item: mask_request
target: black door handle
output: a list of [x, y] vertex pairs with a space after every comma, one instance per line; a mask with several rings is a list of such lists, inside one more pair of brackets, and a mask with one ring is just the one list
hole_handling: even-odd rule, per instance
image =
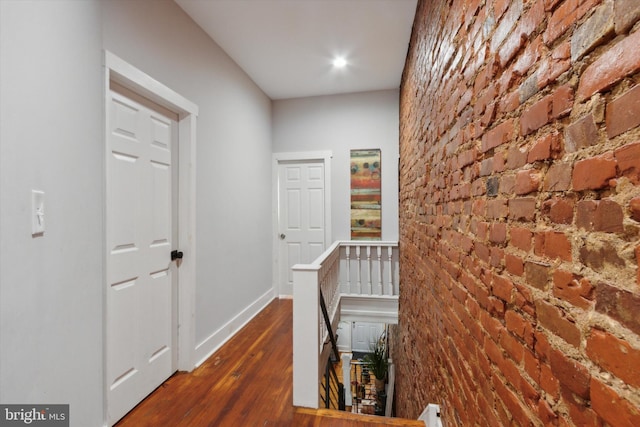
[[182, 259], [183, 257], [183, 252], [177, 250], [173, 250], [171, 253], [171, 260], [173, 261], [177, 259]]

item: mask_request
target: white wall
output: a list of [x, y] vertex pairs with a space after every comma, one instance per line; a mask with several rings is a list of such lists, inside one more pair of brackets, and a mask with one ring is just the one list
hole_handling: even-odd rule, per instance
[[143, 1], [111, 0], [102, 2], [104, 15], [103, 26], [104, 47], [198, 105], [199, 115], [197, 122], [197, 235], [196, 340], [200, 345], [196, 356], [204, 357], [234, 331], [266, 301], [274, 296], [271, 283], [271, 102], [237, 65], [171, 0], [149, 0]]
[[291, 152], [329, 150], [333, 151], [332, 168], [332, 212], [333, 240], [350, 240], [350, 149], [380, 148], [382, 156], [382, 240], [398, 240], [398, 170], [399, 148], [399, 119], [398, 90], [380, 91], [273, 101], [273, 152]]
[[[103, 413], [102, 368], [102, 147], [103, 136], [102, 65], [99, 4], [93, 1], [24, 1], [0, 0], [0, 348], [0, 403], [67, 403], [71, 405], [72, 426], [102, 426]], [[44, 190], [46, 230], [42, 237], [31, 238], [31, 189]]]

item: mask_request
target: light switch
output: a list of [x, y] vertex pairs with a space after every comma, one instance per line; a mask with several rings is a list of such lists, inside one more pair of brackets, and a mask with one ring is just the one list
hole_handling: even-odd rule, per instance
[[44, 191], [32, 190], [32, 235], [42, 235], [45, 230], [44, 198]]

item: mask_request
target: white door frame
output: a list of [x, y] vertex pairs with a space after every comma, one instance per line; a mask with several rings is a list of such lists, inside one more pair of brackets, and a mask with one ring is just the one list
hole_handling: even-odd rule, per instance
[[324, 215], [325, 221], [325, 246], [328, 247], [332, 244], [331, 238], [332, 234], [331, 219], [331, 165], [332, 151], [312, 151], [308, 152], [291, 152], [273, 153], [272, 158], [272, 227], [273, 231], [272, 250], [273, 267], [272, 280], [272, 286], [275, 292], [281, 297], [292, 297], [280, 294], [280, 271], [279, 267], [280, 259], [279, 247], [280, 239], [279, 223], [280, 219], [279, 198], [279, 165], [285, 162], [298, 161], [305, 162], [318, 161], [324, 164], [324, 186], [325, 211]]
[[176, 249], [183, 251], [185, 256], [177, 270], [178, 292], [178, 338], [177, 347], [178, 361], [177, 368], [182, 371], [190, 371], [194, 369], [195, 339], [195, 305], [196, 259], [195, 229], [196, 197], [195, 191], [196, 173], [196, 121], [198, 113], [198, 106], [118, 57], [109, 51], [104, 51], [104, 99], [105, 105], [103, 177], [103, 293], [103, 348], [104, 418], [106, 424], [107, 396], [106, 364], [107, 360], [106, 320], [106, 275], [107, 269], [106, 238], [106, 151], [109, 129], [109, 101], [110, 81], [114, 81], [144, 97], [178, 114], [178, 189], [179, 193], [178, 208], [178, 240]]

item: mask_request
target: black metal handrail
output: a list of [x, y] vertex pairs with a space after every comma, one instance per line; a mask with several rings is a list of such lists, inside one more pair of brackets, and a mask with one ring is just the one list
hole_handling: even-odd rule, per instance
[[330, 356], [326, 365], [323, 392], [321, 396], [326, 408], [332, 408], [332, 401], [337, 404], [339, 410], [345, 410], [345, 398], [344, 385], [340, 382], [335, 370], [333, 363], [337, 362], [340, 358], [336, 340], [333, 331], [327, 310], [326, 305], [322, 291], [320, 289], [320, 304], [325, 324], [327, 328], [333, 357]]

